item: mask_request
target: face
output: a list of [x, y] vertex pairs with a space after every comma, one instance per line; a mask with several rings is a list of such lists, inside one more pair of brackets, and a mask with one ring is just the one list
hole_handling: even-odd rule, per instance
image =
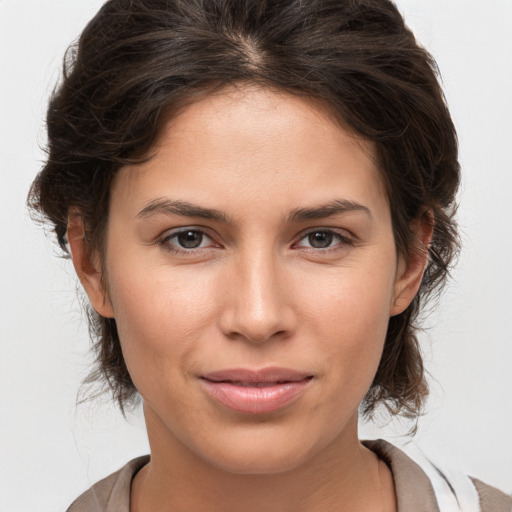
[[[166, 125], [148, 163], [120, 169], [113, 185], [103, 266], [107, 275], [83, 280], [96, 311], [116, 319], [126, 365], [144, 401], [150, 441], [177, 446], [208, 464], [238, 473], [272, 473], [300, 466], [343, 444], [357, 442], [357, 410], [375, 375], [383, 347], [389, 316], [400, 312], [398, 304], [414, 292], [409, 274], [397, 258], [388, 203], [372, 146], [336, 124], [316, 104], [290, 95], [250, 87], [210, 95], [190, 106]], [[108, 289], [99, 291], [104, 280]]]

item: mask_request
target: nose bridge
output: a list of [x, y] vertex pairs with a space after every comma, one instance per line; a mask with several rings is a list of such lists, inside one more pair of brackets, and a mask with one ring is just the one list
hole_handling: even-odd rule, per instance
[[259, 342], [267, 340], [276, 334], [283, 334], [293, 330], [293, 321], [286, 291], [283, 287], [284, 282], [280, 261], [272, 247], [258, 247], [247, 248], [240, 252], [236, 262], [229, 302], [224, 313], [223, 329], [226, 334], [241, 336], [252, 342]]

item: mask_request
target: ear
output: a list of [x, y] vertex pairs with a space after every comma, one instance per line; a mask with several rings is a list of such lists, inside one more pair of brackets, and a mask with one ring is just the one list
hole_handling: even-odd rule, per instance
[[114, 314], [111, 302], [109, 298], [101, 268], [101, 260], [97, 251], [91, 250], [86, 240], [82, 216], [79, 211], [70, 211], [68, 216], [67, 235], [72, 259], [75, 270], [94, 310], [103, 317], [108, 317], [113, 318]]
[[399, 256], [399, 260], [394, 292], [394, 299], [390, 311], [390, 317], [401, 313], [407, 308], [414, 298], [421, 284], [423, 276], [428, 260], [428, 250], [432, 237], [434, 225], [434, 220], [432, 212], [428, 211], [422, 217], [411, 224], [411, 228], [414, 232], [414, 242], [415, 246], [411, 252], [408, 260], [403, 256]]

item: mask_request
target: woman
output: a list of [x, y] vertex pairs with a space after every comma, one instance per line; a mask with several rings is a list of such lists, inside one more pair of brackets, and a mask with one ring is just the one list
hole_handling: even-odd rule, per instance
[[360, 443], [357, 433], [358, 411], [369, 417], [380, 404], [394, 413], [416, 418], [428, 393], [414, 328], [420, 305], [444, 280], [458, 241], [453, 216], [459, 176], [456, 135], [436, 77], [434, 60], [416, 43], [393, 4], [386, 1], [311, 2], [110, 0], [88, 25], [69, 61], [66, 77], [53, 97], [48, 113], [49, 159], [31, 190], [31, 205], [52, 221], [60, 245], [68, 250], [92, 306], [91, 325], [97, 344], [98, 368], [94, 376], [105, 379], [121, 407], [142, 396], [152, 458], [137, 459], [81, 496], [68, 510], [194, 510], [453, 510], [510, 510], [510, 498], [475, 480], [438, 478], [432, 465], [421, 468], [386, 442]]

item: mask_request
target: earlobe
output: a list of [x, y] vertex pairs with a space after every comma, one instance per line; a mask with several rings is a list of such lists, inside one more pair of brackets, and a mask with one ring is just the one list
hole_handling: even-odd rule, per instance
[[424, 214], [422, 218], [414, 222], [411, 227], [415, 233], [415, 243], [416, 247], [411, 250], [408, 261], [401, 257], [398, 266], [394, 292], [394, 299], [390, 311], [390, 316], [394, 316], [400, 314], [407, 308], [414, 298], [420, 287], [425, 269], [427, 265], [429, 252], [428, 249], [433, 235], [434, 221], [433, 216], [431, 211]]
[[85, 238], [83, 220], [79, 212], [71, 210], [68, 216], [67, 235], [69, 246], [74, 267], [79, 279], [89, 298], [91, 305], [97, 313], [104, 317], [114, 318], [114, 314], [111, 302], [108, 295], [101, 268], [101, 261], [98, 252], [91, 250]]

